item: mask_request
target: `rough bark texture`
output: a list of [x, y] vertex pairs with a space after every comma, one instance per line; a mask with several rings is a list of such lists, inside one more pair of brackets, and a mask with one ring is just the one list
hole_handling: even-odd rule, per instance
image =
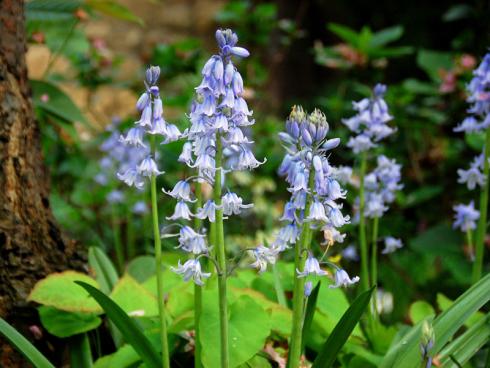
[[[39, 138], [39, 130], [35, 120], [27, 78], [25, 58], [26, 45], [24, 25], [24, 5], [22, 0], [0, 0], [0, 243], [0, 315], [22, 331], [28, 333], [28, 326], [36, 320], [36, 311], [28, 306], [26, 298], [36, 281], [50, 273], [69, 268], [76, 251], [74, 242], [64, 239], [52, 216], [49, 204], [49, 177], [43, 164]], [[0, 367], [20, 367], [25, 365], [19, 357], [4, 341], [0, 340]]]

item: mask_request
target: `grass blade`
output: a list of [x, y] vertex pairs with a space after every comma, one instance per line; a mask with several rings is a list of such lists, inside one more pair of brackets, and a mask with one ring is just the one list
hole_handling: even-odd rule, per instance
[[141, 358], [146, 365], [150, 368], [161, 368], [161, 358], [136, 324], [121, 308], [108, 297], [100, 291], [92, 286], [83, 282], [76, 281], [76, 283], [84, 288], [99, 304], [104, 310], [109, 318], [119, 330], [127, 343], [131, 345]]
[[118, 275], [116, 270], [112, 262], [102, 250], [98, 247], [90, 247], [88, 254], [88, 259], [90, 267], [95, 271], [95, 277], [101, 288], [104, 293], [109, 293], [117, 282], [118, 280]]
[[25, 358], [37, 368], [54, 368], [54, 366], [45, 358], [43, 354], [36, 349], [32, 344], [13, 327], [4, 320], [5, 319], [0, 318], [0, 334], [4, 336], [11, 344], [17, 348], [19, 352], [23, 354]]
[[332, 366], [339, 352], [351, 334], [361, 317], [369, 303], [375, 287], [373, 287], [358, 296], [343, 315], [327, 339], [314, 362], [312, 368], [324, 368]]
[[90, 342], [87, 333], [71, 336], [68, 342], [69, 346], [71, 368], [93, 368], [92, 352], [91, 354]]
[[302, 351], [304, 350], [306, 339], [310, 331], [310, 329], [313, 319], [316, 308], [316, 304], [321, 284], [319, 281], [308, 298], [305, 314], [302, 337]]

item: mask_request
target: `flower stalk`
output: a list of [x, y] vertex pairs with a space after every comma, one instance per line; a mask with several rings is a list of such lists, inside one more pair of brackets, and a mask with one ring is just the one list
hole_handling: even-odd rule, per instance
[[226, 368], [229, 366], [228, 337], [228, 325], [227, 302], [227, 287], [226, 283], [227, 279], [226, 258], [224, 239], [223, 212], [222, 205], [222, 145], [221, 138], [217, 135], [216, 144], [215, 164], [216, 166], [213, 192], [214, 196], [214, 201], [217, 207], [216, 212], [215, 244], [218, 264], [219, 268], [218, 273], [219, 303], [220, 324], [221, 360], [221, 367]]
[[[195, 335], [194, 339], [195, 341], [194, 364], [195, 368], [202, 368], [201, 355], [201, 351], [202, 349], [200, 339], [200, 324], [202, 309], [202, 286], [194, 283], [194, 313]], [[202, 206], [202, 184], [199, 182], [195, 182], [195, 191], [196, 201], [195, 206], [196, 210]], [[202, 220], [196, 216], [194, 220], [194, 225], [195, 229], [200, 229], [202, 225]]]
[[[377, 245], [378, 235], [379, 221], [379, 217], [375, 217], [373, 220], [372, 241], [371, 254], [371, 286], [377, 285], [377, 272], [378, 268], [377, 255], [378, 249]], [[378, 293], [374, 292], [372, 298], [372, 313], [374, 318], [378, 317], [377, 316], [377, 294]]]
[[[161, 243], [161, 237], [159, 227], [159, 223], [157, 201], [156, 175], [151, 175], [150, 180], [151, 200], [153, 227], [155, 260], [156, 267], [157, 287], [157, 295], [159, 315], [160, 333], [162, 356], [162, 368], [170, 368], [168, 342], [166, 320], [165, 306], [163, 286], [162, 254]], [[151, 153], [154, 158], [156, 151], [155, 145], [156, 147], [155, 137], [151, 136]]]
[[[304, 292], [305, 282], [305, 278], [295, 277], [294, 279], [293, 304], [293, 315], [291, 339], [289, 347], [288, 368], [295, 368], [299, 367], [302, 351], [302, 335], [304, 319], [305, 299]], [[309, 245], [311, 241], [311, 230], [309, 222], [303, 222], [299, 243], [295, 247], [295, 258], [294, 260], [295, 268], [303, 272], [305, 265], [304, 253], [309, 249]], [[305, 217], [309, 217], [312, 201], [312, 196], [309, 194], [305, 208]], [[310, 191], [312, 191], [314, 187], [314, 171], [311, 169], [308, 181]]]
[[117, 204], [113, 204], [111, 209], [112, 221], [113, 232], [114, 248], [116, 254], [116, 258], [118, 271], [122, 274], [124, 267], [124, 253], [121, 238], [121, 230], [118, 218]]
[[473, 264], [472, 283], [475, 284], [481, 278], [483, 266], [484, 246], [486, 234], [489, 192], [489, 181], [488, 177], [489, 173], [490, 143], [490, 128], [486, 128], [486, 136], [483, 165], [483, 174], [486, 179], [480, 194], [480, 216], [477, 229], [475, 248], [475, 260]]
[[360, 174], [359, 203], [359, 238], [361, 254], [361, 273], [360, 292], [361, 293], [369, 289], [369, 273], [368, 269], [369, 265], [368, 252], [368, 248], [366, 236], [365, 211], [364, 212], [365, 202], [365, 190], [364, 181], [366, 173], [367, 161], [367, 152], [365, 151], [361, 155]]

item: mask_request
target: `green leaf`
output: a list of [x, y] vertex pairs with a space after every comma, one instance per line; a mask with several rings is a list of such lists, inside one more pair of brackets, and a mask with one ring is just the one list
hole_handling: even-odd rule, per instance
[[442, 20], [446, 22], [450, 22], [470, 17], [472, 15], [475, 13], [474, 8], [467, 4], [456, 4], [452, 6], [442, 15]]
[[441, 366], [449, 368], [457, 368], [457, 365], [451, 360], [450, 356], [456, 359], [461, 366], [465, 364], [490, 340], [490, 316], [481, 319], [464, 333], [449, 344], [439, 353], [439, 359], [441, 363]]
[[398, 25], [397, 26], [389, 27], [374, 33], [371, 38], [370, 43], [370, 47], [375, 48], [383, 46], [391, 42], [398, 40], [403, 34], [404, 30], [402, 26]]
[[427, 73], [433, 80], [440, 81], [439, 72], [442, 69], [448, 70], [452, 68], [453, 64], [453, 57], [451, 53], [435, 51], [433, 50], [420, 49], [417, 55], [417, 65]]
[[132, 277], [126, 274], [119, 281], [110, 295], [111, 299], [124, 311], [130, 315], [138, 316], [151, 317], [158, 316], [158, 310], [157, 299], [140, 284], [135, 281]]
[[425, 319], [430, 316], [435, 316], [435, 312], [433, 308], [428, 302], [424, 301], [416, 301], [410, 306], [409, 313], [410, 318], [413, 324], [415, 324]]
[[307, 337], [310, 333], [310, 330], [316, 308], [316, 305], [321, 285], [321, 281], [319, 281], [313, 290], [308, 298], [303, 325], [302, 338], [302, 349], [303, 351], [306, 341]]
[[[262, 349], [270, 332], [270, 325], [269, 316], [267, 312], [249, 296], [244, 295], [237, 298], [236, 301], [229, 306], [229, 344], [230, 368], [236, 367], [252, 358], [256, 353]], [[216, 290], [203, 290], [203, 308], [201, 318], [201, 330], [202, 360], [205, 367], [210, 368], [218, 367], [220, 364], [220, 348], [219, 315]]]
[[85, 291], [74, 284], [74, 281], [82, 281], [94, 287], [98, 287], [97, 281], [86, 275], [75, 271], [66, 271], [59, 273], [54, 273], [41, 280], [36, 284], [28, 297], [28, 301], [33, 301], [43, 305], [54, 307], [61, 310], [71, 312], [98, 313], [102, 312], [101, 308], [93, 298]]
[[93, 273], [95, 273], [95, 278], [100, 286], [100, 289], [105, 293], [109, 293], [113, 288], [117, 282], [118, 278], [117, 272], [111, 260], [107, 256], [103, 250], [99, 247], [89, 247], [88, 255], [88, 259], [89, 265], [92, 269]]
[[374, 290], [374, 287], [369, 290], [364, 292], [356, 298], [337, 324], [332, 332], [327, 339], [314, 362], [311, 368], [324, 368], [332, 366], [335, 361], [338, 354], [351, 334], [371, 300], [371, 296]]
[[37, 368], [55, 368], [32, 344], [13, 327], [0, 317], [0, 335], [3, 335], [25, 358]]
[[148, 280], [151, 276], [155, 275], [155, 270], [156, 270], [154, 257], [150, 256], [140, 256], [135, 258], [128, 264], [127, 269], [127, 273], [131, 275], [134, 279], [141, 283], [143, 283]]
[[69, 349], [70, 355], [70, 368], [93, 368], [93, 362], [89, 339], [87, 334], [85, 333], [71, 337], [68, 342]]
[[[452, 337], [464, 324], [466, 320], [490, 300], [490, 273], [464, 293], [446, 310], [436, 318], [432, 323], [436, 339], [433, 349], [434, 354], [437, 354]], [[420, 355], [419, 346], [421, 334], [421, 322], [408, 331], [408, 333], [403, 338], [388, 351], [380, 367], [383, 368], [395, 367], [400, 368], [417, 368], [420, 362]]]
[[[80, 110], [71, 99], [71, 98], [55, 85], [45, 81], [35, 80], [30, 81], [33, 91], [33, 100], [34, 106], [50, 114], [52, 114], [68, 122], [74, 123], [75, 122], [83, 123], [84, 125], [89, 126], [86, 119]], [[47, 97], [47, 101], [43, 102], [40, 98], [43, 96]]]
[[58, 337], [63, 338], [89, 331], [96, 328], [101, 324], [101, 320], [97, 315], [90, 313], [67, 312], [48, 306], [40, 306], [38, 310], [42, 324], [50, 334]]
[[107, 16], [123, 20], [134, 22], [144, 26], [144, 21], [133, 13], [126, 7], [116, 1], [110, 0], [86, 0], [86, 4], [93, 9]]
[[358, 33], [352, 29], [346, 26], [334, 23], [329, 23], [327, 27], [330, 31], [334, 33], [342, 39], [353, 46], [357, 48], [359, 45], [359, 39], [360, 37]]
[[27, 21], [56, 22], [75, 19], [75, 11], [81, 6], [81, 1], [77, 0], [65, 1], [67, 0], [33, 0], [27, 2], [25, 6], [26, 16]]
[[123, 310], [108, 297], [100, 291], [89, 284], [78, 281], [76, 283], [85, 289], [100, 305], [104, 310], [109, 318], [116, 326], [120, 331], [126, 342], [132, 346], [146, 365], [150, 368], [160, 368], [161, 364], [161, 358], [136, 324]]

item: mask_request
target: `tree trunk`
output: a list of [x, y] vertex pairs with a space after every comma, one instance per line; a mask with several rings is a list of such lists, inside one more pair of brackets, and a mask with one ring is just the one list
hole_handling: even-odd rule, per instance
[[[64, 239], [51, 213], [49, 202], [49, 177], [42, 160], [39, 129], [35, 120], [27, 77], [25, 57], [26, 45], [24, 22], [24, 5], [22, 0], [0, 0], [0, 245], [0, 316], [13, 324], [26, 336], [32, 339], [33, 335], [29, 331], [29, 326], [37, 320], [36, 311], [27, 305], [26, 298], [35, 283], [49, 273], [62, 270], [70, 267], [70, 262], [77, 261], [75, 243]], [[20, 367], [26, 365], [6, 342], [0, 339], [0, 367]]]

